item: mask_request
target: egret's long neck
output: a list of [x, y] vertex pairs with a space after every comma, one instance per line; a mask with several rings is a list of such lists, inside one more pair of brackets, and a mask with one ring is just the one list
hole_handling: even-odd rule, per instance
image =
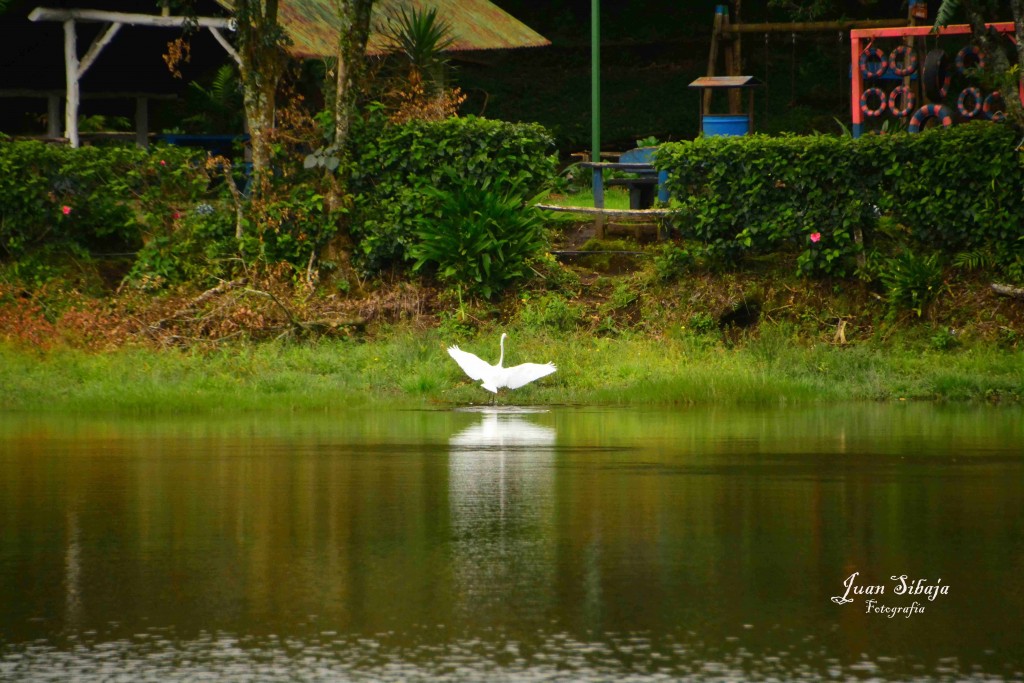
[[503, 334], [500, 339], [500, 353], [499, 360], [497, 364], [498, 367], [502, 367], [503, 363], [504, 349], [504, 345], [505, 335]]

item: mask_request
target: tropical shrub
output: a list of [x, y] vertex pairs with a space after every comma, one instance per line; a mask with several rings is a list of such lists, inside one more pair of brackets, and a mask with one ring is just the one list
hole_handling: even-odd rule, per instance
[[433, 191], [437, 199], [435, 211], [422, 213], [415, 234], [416, 240], [409, 248], [409, 255], [415, 259], [414, 270], [419, 270], [428, 264], [434, 265], [439, 279], [457, 286], [470, 293], [489, 298], [528, 274], [530, 261], [537, 257], [546, 245], [544, 222], [538, 210], [525, 204], [517, 194], [495, 192], [485, 187], [454, 192]]
[[533, 196], [546, 187], [555, 174], [554, 138], [537, 124], [515, 124], [472, 117], [389, 125], [378, 111], [359, 124], [353, 134], [354, 143], [350, 190], [354, 197], [351, 218], [353, 236], [357, 242], [356, 261], [364, 270], [372, 272], [404, 262], [424, 213], [436, 213], [438, 198], [433, 189], [454, 194], [473, 192], [476, 187], [487, 187], [500, 194], [514, 191], [522, 196]]
[[145, 288], [155, 288], [168, 283], [191, 281], [202, 284], [229, 274], [230, 267], [225, 257], [239, 252], [235, 234], [235, 213], [223, 203], [217, 205], [201, 203], [196, 206], [176, 213], [171, 223], [150, 235], [136, 256], [128, 275], [129, 281]]

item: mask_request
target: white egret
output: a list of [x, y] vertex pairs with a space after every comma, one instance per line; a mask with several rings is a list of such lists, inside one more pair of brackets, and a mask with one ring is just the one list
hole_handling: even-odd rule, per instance
[[500, 346], [501, 352], [498, 362], [493, 366], [472, 353], [463, 351], [456, 346], [452, 346], [447, 349], [449, 354], [472, 380], [482, 380], [481, 387], [496, 394], [500, 388], [515, 389], [556, 371], [556, 366], [552, 363], [541, 364], [533, 363], [526, 363], [506, 368], [502, 366], [504, 355], [504, 344], [507, 334], [503, 333], [500, 339]]

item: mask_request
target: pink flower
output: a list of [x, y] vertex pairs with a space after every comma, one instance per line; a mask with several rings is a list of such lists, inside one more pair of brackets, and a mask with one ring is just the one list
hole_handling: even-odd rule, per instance
[[810, 234], [810, 239], [812, 243], [816, 243], [820, 241], [821, 237], [821, 233], [819, 232], [815, 232]]
[[162, 166], [166, 166], [166, 161], [162, 159], [159, 162], [160, 165]]
[[68, 215], [71, 213], [72, 209], [71, 207], [67, 205], [63, 205], [61, 208], [63, 215]]
[[176, 210], [173, 214], [173, 219], [178, 220], [176, 219], [180, 219], [181, 215], [181, 213], [177, 211]]

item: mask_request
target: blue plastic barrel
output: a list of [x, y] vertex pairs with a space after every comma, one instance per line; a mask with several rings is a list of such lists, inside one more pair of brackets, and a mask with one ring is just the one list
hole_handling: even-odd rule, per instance
[[740, 136], [749, 133], [749, 118], [745, 115], [705, 115], [703, 118], [703, 131], [706, 136]]

